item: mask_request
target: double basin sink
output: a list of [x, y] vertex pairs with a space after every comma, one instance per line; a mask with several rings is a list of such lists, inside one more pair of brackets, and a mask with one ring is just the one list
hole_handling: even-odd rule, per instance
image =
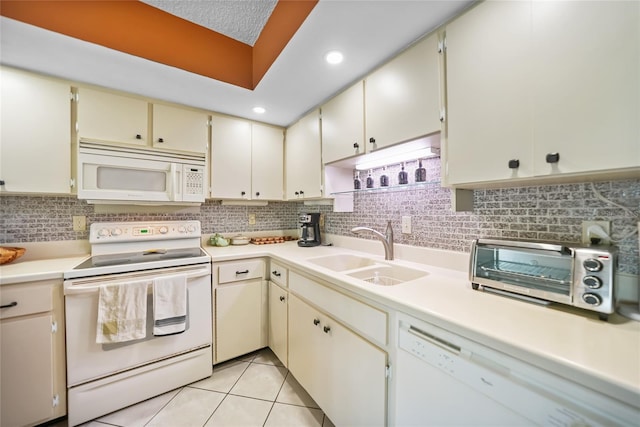
[[389, 263], [379, 261], [369, 258], [351, 254], [336, 254], [332, 255], [306, 259], [307, 261], [318, 266], [376, 285], [391, 286], [415, 280], [427, 276], [427, 272]]

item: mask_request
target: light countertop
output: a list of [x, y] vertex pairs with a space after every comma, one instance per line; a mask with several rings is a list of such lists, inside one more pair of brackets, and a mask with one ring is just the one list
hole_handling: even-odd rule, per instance
[[[218, 262], [255, 257], [267, 257], [312, 276], [344, 292], [417, 317], [515, 357], [604, 393], [640, 408], [640, 323], [613, 314], [607, 323], [598, 319], [597, 314], [557, 305], [549, 307], [541, 306], [473, 290], [465, 269], [467, 254], [421, 248], [403, 248], [399, 244], [397, 254], [406, 254], [411, 261], [397, 260], [392, 263], [426, 271], [427, 275], [423, 278], [393, 286], [376, 286], [314, 264], [308, 259], [327, 255], [348, 253], [367, 256], [384, 263], [380, 241], [359, 242], [365, 239], [352, 239], [357, 244], [342, 246], [301, 248], [294, 242], [265, 245], [230, 246], [222, 248], [205, 246], [213, 261]], [[88, 255], [80, 255], [63, 258], [17, 261], [0, 267], [0, 285], [40, 280], [62, 279], [63, 273], [83, 261]]]

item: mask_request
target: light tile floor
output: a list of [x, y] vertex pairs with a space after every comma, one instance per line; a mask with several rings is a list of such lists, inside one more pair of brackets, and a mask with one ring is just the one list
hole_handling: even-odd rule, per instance
[[[213, 367], [213, 376], [104, 416], [83, 425], [81, 427], [99, 427], [116, 426], [127, 427], [150, 426], [184, 427], [241, 426], [259, 426], [334, 427], [331, 422], [313, 400], [269, 349], [264, 349]], [[62, 427], [65, 423], [58, 423], [55, 427]]]

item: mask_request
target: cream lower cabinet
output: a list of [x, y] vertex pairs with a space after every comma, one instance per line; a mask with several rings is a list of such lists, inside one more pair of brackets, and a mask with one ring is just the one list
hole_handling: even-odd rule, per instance
[[4, 286], [0, 287], [0, 380], [0, 425], [9, 427], [35, 425], [66, 415], [66, 402], [64, 322], [61, 283], [45, 281]]
[[70, 193], [71, 189], [71, 109], [70, 100], [71, 88], [69, 84], [2, 66], [0, 70], [0, 175], [0, 191], [38, 193]]
[[267, 346], [267, 317], [268, 313], [267, 296], [267, 282], [264, 278], [264, 261], [260, 259], [223, 263], [213, 267], [216, 271], [215, 308], [215, 363], [222, 362], [259, 349]]
[[273, 282], [269, 282], [269, 322], [268, 343], [269, 347], [286, 368], [288, 365], [288, 302], [289, 296], [288, 291], [279, 286]]
[[295, 296], [291, 296], [289, 303], [289, 369], [296, 379], [319, 405], [336, 426], [382, 426], [386, 424], [386, 353], [341, 324]]

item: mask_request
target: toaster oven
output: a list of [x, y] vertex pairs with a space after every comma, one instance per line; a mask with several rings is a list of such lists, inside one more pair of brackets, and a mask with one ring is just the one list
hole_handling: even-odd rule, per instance
[[615, 312], [615, 274], [618, 258], [617, 249], [613, 247], [587, 246], [530, 241], [522, 241], [486, 238], [474, 240], [471, 250], [469, 277], [474, 290], [481, 287], [485, 290], [525, 299], [535, 302], [546, 303], [555, 302], [597, 312], [602, 320], [606, 320], [609, 314]]

